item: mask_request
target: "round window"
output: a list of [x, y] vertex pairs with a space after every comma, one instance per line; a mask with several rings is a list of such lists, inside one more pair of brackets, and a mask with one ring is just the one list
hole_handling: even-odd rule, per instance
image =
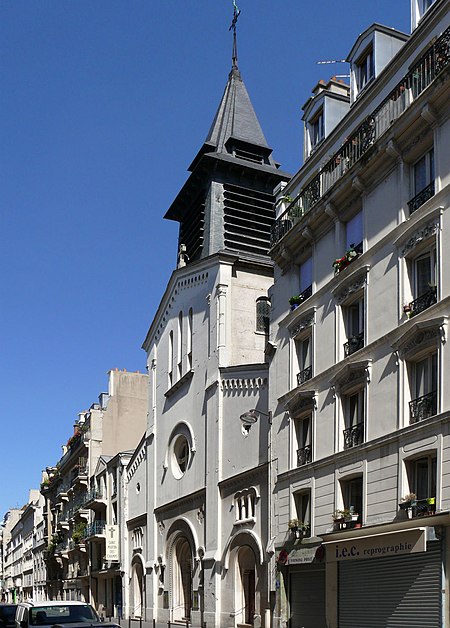
[[175, 440], [173, 444], [172, 470], [175, 477], [179, 478], [183, 476], [187, 469], [189, 462], [190, 451], [189, 447], [189, 443], [184, 435], [179, 435]]

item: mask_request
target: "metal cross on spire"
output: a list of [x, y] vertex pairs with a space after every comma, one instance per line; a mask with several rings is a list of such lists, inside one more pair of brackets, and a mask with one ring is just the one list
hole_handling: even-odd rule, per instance
[[238, 18], [241, 12], [238, 7], [235, 0], [233, 0], [233, 17], [232, 22], [229, 28], [229, 31], [233, 30], [233, 44], [232, 61], [232, 65], [233, 69], [237, 67], [237, 49], [236, 30], [236, 26]]

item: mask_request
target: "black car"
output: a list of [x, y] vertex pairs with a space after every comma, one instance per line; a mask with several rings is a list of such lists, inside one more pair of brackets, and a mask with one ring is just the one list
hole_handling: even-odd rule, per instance
[[13, 628], [15, 625], [15, 617], [17, 605], [15, 604], [0, 604], [0, 628]]

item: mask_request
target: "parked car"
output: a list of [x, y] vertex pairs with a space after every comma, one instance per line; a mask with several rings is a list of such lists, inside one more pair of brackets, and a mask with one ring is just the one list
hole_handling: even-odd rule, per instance
[[[55, 627], [69, 628], [67, 624], [71, 624], [71, 628], [75, 628], [81, 625], [85, 628], [87, 628], [86, 624], [93, 626], [101, 626], [106, 628], [106, 624], [101, 622], [97, 613], [91, 605], [83, 602], [71, 601], [50, 601], [46, 602], [24, 602], [18, 604], [15, 619], [15, 628], [30, 628], [34, 627], [45, 628], [51, 628]], [[111, 627], [116, 625], [110, 624]]]
[[15, 625], [15, 617], [17, 605], [15, 604], [0, 604], [0, 628], [13, 628]]

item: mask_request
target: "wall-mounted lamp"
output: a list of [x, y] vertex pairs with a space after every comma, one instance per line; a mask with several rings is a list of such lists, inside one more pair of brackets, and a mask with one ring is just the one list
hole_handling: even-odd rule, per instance
[[240, 419], [244, 425], [251, 425], [257, 422], [259, 418], [259, 415], [266, 416], [269, 420], [269, 424], [273, 423], [272, 422], [272, 412], [266, 413], [259, 410], [252, 409], [240, 415]]

